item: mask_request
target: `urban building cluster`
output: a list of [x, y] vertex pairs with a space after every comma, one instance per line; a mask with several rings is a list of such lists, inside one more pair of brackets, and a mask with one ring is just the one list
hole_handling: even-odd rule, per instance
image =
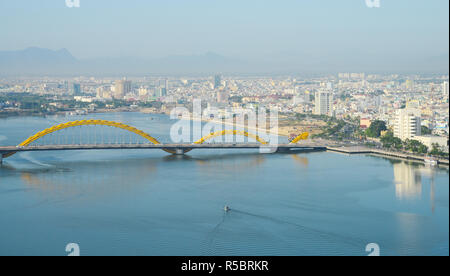
[[[418, 140], [428, 146], [437, 143], [448, 150], [449, 118], [449, 87], [448, 76], [394, 75], [367, 75], [363, 73], [340, 73], [336, 75], [316, 77], [226, 77], [219, 74], [205, 77], [139, 77], [118, 79], [114, 78], [105, 78], [83, 77], [67, 79], [50, 78], [28, 79], [0, 79], [0, 96], [10, 93], [39, 95], [54, 99], [53, 106], [64, 107], [57, 101], [68, 100], [89, 104], [90, 109], [115, 107], [110, 102], [121, 101], [130, 105], [146, 107], [148, 112], [166, 113], [176, 106], [192, 107], [193, 100], [201, 100], [205, 109], [215, 108], [220, 110], [221, 117], [231, 117], [237, 109], [248, 109], [255, 110], [260, 108], [275, 109], [281, 114], [307, 114], [333, 117], [339, 119], [359, 119], [361, 128], [368, 128], [373, 121], [383, 120], [395, 136], [403, 140], [410, 139]], [[9, 101], [0, 101], [0, 107], [2, 112], [21, 107], [16, 103]], [[422, 127], [429, 129], [430, 133], [425, 134], [421, 132]]]

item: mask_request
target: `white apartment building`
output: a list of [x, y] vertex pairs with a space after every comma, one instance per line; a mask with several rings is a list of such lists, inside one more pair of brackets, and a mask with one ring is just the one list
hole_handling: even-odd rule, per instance
[[319, 91], [315, 93], [315, 114], [318, 115], [324, 115], [333, 116], [333, 95], [329, 92], [321, 91]]
[[402, 140], [411, 139], [415, 137], [421, 135], [421, 113], [419, 109], [413, 109], [403, 109], [397, 110], [395, 119], [394, 124], [394, 136], [399, 138]]

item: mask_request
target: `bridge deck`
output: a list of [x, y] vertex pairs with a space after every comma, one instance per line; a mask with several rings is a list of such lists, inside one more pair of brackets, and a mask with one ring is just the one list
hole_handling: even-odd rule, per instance
[[326, 150], [327, 147], [310, 144], [290, 144], [268, 145], [263, 145], [254, 143], [256, 144], [155, 144], [109, 144], [75, 145], [54, 145], [34, 146], [20, 147], [12, 146], [0, 147], [0, 153], [5, 154], [11, 152], [45, 151], [79, 150], [97, 150], [120, 149], [167, 149], [172, 150], [181, 149], [185, 150], [192, 149], [254, 149], [267, 148], [290, 149], [309, 149]]

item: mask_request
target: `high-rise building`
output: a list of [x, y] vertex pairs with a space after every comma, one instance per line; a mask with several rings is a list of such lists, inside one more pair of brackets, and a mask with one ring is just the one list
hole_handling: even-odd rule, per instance
[[442, 86], [442, 90], [443, 94], [448, 96], [449, 94], [449, 81], [448, 83], [447, 81], [443, 83]]
[[415, 137], [421, 135], [421, 113], [419, 109], [406, 108], [404, 109], [397, 110], [394, 125], [394, 136], [399, 138], [402, 140], [411, 139]]
[[221, 77], [220, 75], [216, 75], [214, 78], [214, 89], [215, 89], [219, 88], [222, 84], [221, 83]]
[[317, 91], [315, 94], [315, 114], [318, 115], [324, 115], [333, 116], [333, 95], [329, 92], [321, 91]]
[[96, 97], [100, 99], [104, 97], [104, 91], [103, 87], [98, 87], [96, 90]]
[[166, 88], [162, 87], [158, 87], [160, 88], [156, 88], [155, 91], [155, 95], [158, 99], [159, 98], [167, 96], [167, 93]]
[[132, 88], [131, 88], [132, 86], [131, 81], [124, 80], [120, 80], [115, 82], [115, 87], [114, 98], [117, 99], [123, 99], [123, 97], [127, 94], [131, 92]]
[[165, 80], [159, 80], [155, 82], [155, 97], [159, 98], [167, 96], [169, 87], [169, 83], [168, 79], [163, 79]]
[[81, 85], [78, 83], [73, 83], [72, 86], [72, 94], [75, 95], [81, 95]]

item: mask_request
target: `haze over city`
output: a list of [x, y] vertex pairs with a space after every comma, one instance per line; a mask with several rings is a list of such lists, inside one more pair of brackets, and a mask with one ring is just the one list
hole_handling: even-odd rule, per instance
[[[1, 1], [0, 10], [7, 11], [0, 19], [1, 30], [0, 63], [0, 75], [15, 73], [13, 68], [28, 64], [31, 73], [66, 74], [114, 74], [131, 73], [140, 75], [150, 73], [207, 73], [212, 71], [240, 73], [334, 73], [344, 71], [415, 73], [447, 73], [449, 44], [448, 14], [449, 2], [444, 0], [423, 1], [415, 0], [380, 1], [380, 8], [369, 8], [364, 0], [338, 1], [216, 1], [204, 0], [182, 1], [178, 0], [168, 1], [80, 1], [80, 8], [68, 8], [64, 0], [30, 1]], [[40, 64], [40, 70], [33, 70], [38, 66], [28, 59], [25, 64], [22, 57], [43, 56], [42, 52], [30, 47], [35, 47], [54, 50], [55, 62], [47, 67], [37, 58], [35, 63]]]

